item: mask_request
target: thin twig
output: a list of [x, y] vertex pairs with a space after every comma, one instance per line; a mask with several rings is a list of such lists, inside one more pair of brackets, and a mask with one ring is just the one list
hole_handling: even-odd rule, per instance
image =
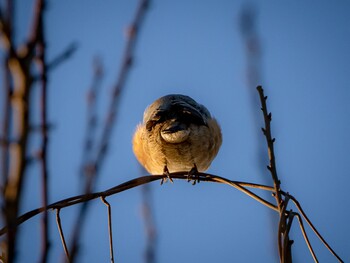
[[317, 236], [322, 242], [325, 246], [339, 261], [340, 262], [344, 262], [330, 246], [318, 231], [309, 219], [306, 214], [302, 208], [300, 204], [294, 196], [290, 195], [291, 200], [292, 200], [303, 217], [314, 232]]
[[246, 194], [252, 198], [268, 207], [273, 210], [278, 211], [278, 208], [274, 205], [257, 195], [248, 190], [242, 186], [234, 182], [224, 178], [217, 176], [213, 176], [215, 177], [210, 178], [217, 182], [221, 182], [229, 185], [237, 189]]
[[[135, 187], [155, 181], [166, 177], [166, 175], [150, 175], [146, 176], [143, 176], [126, 182], [111, 188], [105, 191], [87, 194], [80, 195], [68, 198], [54, 203], [47, 206], [47, 210], [62, 208], [71, 206], [80, 203], [89, 201], [97, 198], [110, 196], [130, 189]], [[244, 184], [248, 187], [259, 189], [266, 189], [271, 192], [272, 187], [261, 185], [248, 183], [233, 181], [217, 176], [205, 173], [198, 173], [197, 175], [200, 181], [206, 182], [219, 183], [227, 184], [234, 187], [240, 191]], [[15, 220], [16, 225], [20, 225], [20, 224], [37, 215], [45, 211], [45, 207], [41, 207], [30, 211], [24, 214]], [[171, 173], [170, 176], [174, 179], [188, 180], [188, 171], [183, 172]], [[265, 201], [257, 200], [273, 210], [277, 211], [277, 207]], [[0, 236], [4, 234], [8, 231], [7, 227], [3, 227], [0, 231]], [[247, 194], [247, 188], [243, 192]], [[248, 196], [250, 196], [255, 199], [253, 194]]]
[[309, 240], [303, 224], [302, 218], [300, 217], [299, 213], [293, 212], [294, 215], [298, 218], [299, 224], [301, 230], [305, 241], [313, 258], [316, 263], [318, 263], [318, 260], [316, 256]]
[[[50, 72], [57, 67], [62, 63], [72, 57], [73, 53], [74, 54], [78, 47], [77, 43], [73, 42], [74, 43], [69, 44], [67, 48], [66, 48], [58, 55], [50, 61], [46, 63], [46, 70], [48, 74]], [[39, 80], [40, 80], [40, 76], [32, 76], [32, 79], [33, 83]]]
[[57, 67], [59, 65], [63, 62], [68, 59], [74, 54], [78, 47], [77, 43], [73, 42], [74, 43], [70, 43], [67, 48], [64, 49], [63, 52], [58, 55], [51, 61], [47, 63], [47, 70], [50, 71]]
[[[84, 146], [82, 156], [82, 161], [81, 168], [82, 176], [84, 176], [87, 181], [86, 185], [90, 186], [90, 182], [88, 182], [95, 173], [95, 169], [93, 163], [92, 156], [95, 143], [97, 121], [97, 104], [98, 96], [100, 93], [101, 83], [103, 75], [103, 67], [100, 58], [96, 57], [93, 62], [93, 78], [92, 83], [87, 95], [87, 117], [85, 133]], [[84, 191], [90, 190], [89, 187]]]
[[61, 240], [62, 244], [66, 257], [67, 261], [70, 262], [70, 258], [68, 249], [66, 243], [62, 227], [61, 223], [60, 214], [60, 208], [56, 208], [56, 221], [57, 225]]
[[106, 201], [105, 197], [101, 197], [102, 202], [107, 206], [108, 212], [108, 229], [109, 235], [110, 253], [110, 259], [111, 263], [114, 263], [114, 259], [113, 242], [112, 224], [111, 213], [111, 208], [110, 204]]

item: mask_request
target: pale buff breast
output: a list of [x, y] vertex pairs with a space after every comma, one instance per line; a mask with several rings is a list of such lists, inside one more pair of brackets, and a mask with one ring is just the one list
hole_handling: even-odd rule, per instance
[[221, 130], [217, 122], [214, 118], [208, 119], [208, 125], [197, 125], [193, 124], [189, 126], [189, 133], [188, 137], [184, 142], [178, 143], [169, 143], [164, 140], [160, 134], [161, 126], [157, 126], [149, 132], [143, 124], [138, 126], [133, 139], [133, 149], [136, 156], [139, 161], [150, 174], [162, 174], [166, 165], [169, 171], [169, 172], [188, 171], [192, 169], [196, 164], [198, 171], [202, 172], [208, 169], [211, 163], [217, 154], [222, 142]]

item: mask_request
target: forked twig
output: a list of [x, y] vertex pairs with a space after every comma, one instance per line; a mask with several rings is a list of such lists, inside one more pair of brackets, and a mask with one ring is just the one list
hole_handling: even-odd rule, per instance
[[112, 224], [111, 213], [111, 208], [110, 204], [106, 201], [105, 197], [101, 197], [101, 201], [107, 206], [108, 214], [108, 229], [109, 235], [110, 253], [110, 259], [111, 263], [114, 263], [114, 259], [113, 242]]
[[60, 208], [56, 208], [56, 221], [57, 225], [61, 240], [63, 246], [67, 261], [70, 262], [70, 258], [68, 249], [66, 243], [62, 227], [61, 223], [60, 214]]
[[339, 261], [340, 262], [344, 262], [331, 247], [322, 236], [315, 227], [305, 213], [300, 204], [294, 196], [290, 195], [290, 197], [293, 202], [303, 217], [310, 227], [325, 246]]

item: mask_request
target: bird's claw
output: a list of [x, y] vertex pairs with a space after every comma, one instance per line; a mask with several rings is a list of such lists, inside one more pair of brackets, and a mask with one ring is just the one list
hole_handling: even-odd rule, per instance
[[173, 183], [173, 179], [170, 177], [170, 173], [167, 167], [168, 166], [165, 166], [163, 171], [163, 175], [167, 177], [163, 177], [160, 184], [162, 185], [164, 183], [168, 180], [172, 183]]
[[193, 180], [192, 185], [194, 185], [198, 182], [199, 184], [200, 180], [200, 179], [198, 175], [198, 170], [196, 165], [194, 164], [193, 168], [189, 171], [187, 177], [187, 181], [189, 182]]

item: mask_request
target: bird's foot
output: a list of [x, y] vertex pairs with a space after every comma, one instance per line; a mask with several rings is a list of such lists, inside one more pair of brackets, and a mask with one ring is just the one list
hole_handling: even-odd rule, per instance
[[200, 178], [199, 178], [197, 166], [194, 164], [193, 168], [189, 171], [187, 177], [187, 181], [189, 182], [193, 180], [192, 185], [195, 185], [198, 181], [198, 183], [200, 182]]
[[173, 183], [173, 179], [170, 177], [170, 173], [166, 165], [164, 166], [163, 175], [167, 177], [163, 177], [160, 184], [162, 185], [164, 183], [168, 180], [172, 183]]

